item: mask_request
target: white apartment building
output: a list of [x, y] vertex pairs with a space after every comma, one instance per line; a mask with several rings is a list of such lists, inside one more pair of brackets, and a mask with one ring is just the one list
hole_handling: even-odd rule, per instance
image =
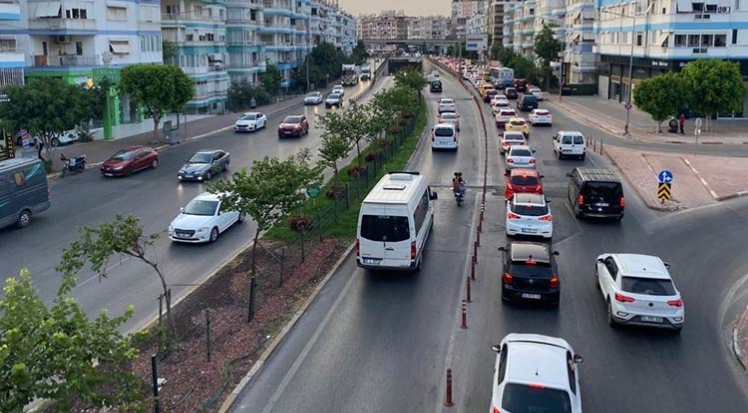
[[[20, 85], [24, 84], [24, 76], [25, 56], [22, 49], [18, 48], [16, 35], [4, 34], [0, 36], [0, 95], [4, 86], [13, 85]], [[15, 24], [21, 20], [21, 8], [18, 2], [0, 3], [0, 32], [6, 24]]]
[[565, 29], [563, 36], [558, 37], [565, 43], [564, 56], [562, 64], [564, 65], [564, 79], [560, 79], [566, 84], [586, 84], [595, 82], [595, 73], [597, 69], [597, 56], [593, 50], [596, 39], [594, 31], [595, 7], [593, 0], [566, 0]]
[[443, 16], [425, 16], [423, 17], [413, 17], [408, 22], [408, 39], [418, 40], [445, 39], [449, 34], [449, 19]]

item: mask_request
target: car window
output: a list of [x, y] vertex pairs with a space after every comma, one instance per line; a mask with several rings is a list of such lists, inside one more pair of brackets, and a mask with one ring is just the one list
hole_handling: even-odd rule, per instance
[[583, 191], [583, 195], [586, 197], [590, 197], [601, 198], [615, 203], [622, 194], [622, 189], [620, 183], [614, 182], [588, 182]]
[[182, 213], [187, 215], [208, 216], [214, 216], [219, 203], [218, 201], [210, 200], [193, 200], [185, 207]]
[[545, 387], [541, 385], [531, 385], [510, 383], [505, 386], [502, 398], [502, 409], [508, 411], [515, 413], [572, 413], [571, 401], [569, 395], [566, 391], [555, 389]]
[[655, 279], [624, 276], [621, 281], [621, 289], [626, 292], [637, 294], [656, 296], [671, 296], [675, 295], [675, 289], [671, 281], [666, 279]]
[[206, 164], [211, 162], [211, 154], [206, 152], [198, 152], [193, 155], [188, 161], [188, 163], [193, 164]]
[[373, 241], [396, 242], [405, 241], [411, 238], [410, 237], [408, 217], [402, 216], [372, 215], [363, 215], [361, 223], [361, 237]]
[[532, 152], [530, 150], [522, 148], [519, 148], [515, 150], [512, 150], [510, 155], [513, 157], [515, 156], [522, 157], [530, 157], [532, 156]]
[[570, 389], [574, 395], [576, 392], [575, 365], [573, 358], [570, 352], [568, 350], [566, 353], [567, 371]]
[[133, 151], [125, 150], [119, 150], [113, 155], [112, 155], [111, 159], [116, 160], [129, 160], [133, 159], [134, 153]]
[[283, 123], [293, 124], [297, 124], [301, 122], [302, 117], [300, 116], [288, 116], [284, 119]]
[[574, 135], [573, 137], [573, 141], [575, 145], [582, 144], [584, 144], [584, 140], [583, 136], [579, 135]]
[[528, 205], [516, 204], [512, 201], [511, 210], [512, 212], [519, 215], [536, 217], [541, 216], [548, 215], [549, 209], [547, 205], [542, 206], [538, 205]]
[[240, 120], [255, 120], [257, 119], [257, 115], [253, 114], [248, 114], [241, 117]]
[[524, 136], [517, 135], [513, 134], [506, 134], [505, 136], [505, 140], [508, 141], [519, 141], [524, 142]]
[[517, 175], [513, 175], [511, 178], [511, 182], [513, 185], [528, 186], [533, 186], [539, 184], [537, 176]]
[[508, 346], [504, 345], [501, 349], [499, 365], [499, 369], [497, 381], [497, 385], [503, 383], [506, 373], [507, 364], [508, 350]]
[[434, 131], [434, 135], [440, 137], [450, 137], [454, 135], [453, 129], [452, 128], [444, 127], [436, 127]]
[[554, 274], [551, 265], [548, 263], [541, 263], [533, 261], [530, 263], [523, 261], [512, 261], [510, 264], [510, 273], [515, 276], [520, 277], [531, 277], [536, 278], [551, 279]]
[[572, 144], [572, 140], [571, 136], [566, 135], [562, 137], [562, 144]]
[[607, 257], [605, 260], [605, 265], [609, 273], [613, 279], [614, 280], [618, 279], [617, 278], [618, 273], [618, 269], [617, 265], [612, 257]]
[[510, 122], [512, 124], [510, 125], [519, 126], [523, 126], [525, 125], [525, 121], [523, 120], [514, 120]]
[[442, 119], [446, 119], [450, 120], [455, 119], [457, 118], [456, 114], [450, 113], [443, 113], [441, 117]]
[[215, 161], [219, 160], [222, 156], [222, 155], [223, 154], [218, 152], [213, 155], [213, 160]]

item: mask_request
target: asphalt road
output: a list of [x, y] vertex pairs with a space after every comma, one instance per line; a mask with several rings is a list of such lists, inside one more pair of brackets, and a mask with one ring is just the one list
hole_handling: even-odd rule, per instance
[[[308, 147], [315, 155], [321, 143], [321, 130], [314, 127], [316, 114], [323, 114], [326, 110], [323, 104], [318, 106], [297, 107], [270, 117], [267, 128], [253, 134], [235, 134], [230, 131], [172, 147], [161, 153], [158, 169], [142, 172], [126, 178], [103, 178], [97, 168], [50, 182], [52, 208], [35, 217], [31, 226], [23, 230], [9, 229], [0, 231], [0, 243], [2, 247], [3, 279], [16, 275], [22, 267], [27, 267], [42, 298], [49, 303], [59, 287], [59, 276], [53, 268], [58, 264], [62, 250], [77, 237], [79, 227], [112, 220], [116, 214], [132, 214], [140, 218], [146, 233], [161, 232], [162, 238], [155, 243], [153, 252], [172, 287], [175, 300], [248, 245], [253, 238], [256, 225], [249, 220], [226, 231], [215, 244], [206, 245], [172, 244], [165, 232], [170, 222], [193, 197], [205, 190], [205, 185], [200, 183], [178, 183], [176, 174], [183, 161], [198, 149], [215, 148], [227, 150], [231, 155], [230, 171], [251, 166], [252, 162], [266, 156], [283, 158], [296, 154], [301, 147]], [[139, 261], [114, 259], [107, 270], [107, 278], [102, 280], [87, 269], [80, 274], [79, 284], [73, 292], [74, 298], [93, 316], [106, 307], [112, 315], [120, 314], [132, 303], [135, 307], [135, 315], [124, 327], [129, 330], [137, 328], [157, 314], [160, 283], [155, 273]], [[310, 121], [310, 134], [301, 138], [277, 139], [277, 125], [287, 115], [304, 112]], [[392, 83], [393, 77], [383, 77], [374, 85], [373, 93]], [[365, 87], [364, 82], [354, 88], [346, 88], [346, 98]]]
[[[578, 164], [608, 165], [606, 160], [593, 154], [584, 162], [553, 159], [550, 138], [554, 130], [584, 129], [583, 125], [555, 110], [553, 128], [534, 128], [531, 136], [554, 215], [554, 249], [559, 251], [558, 264], [563, 298], [558, 310], [502, 304], [500, 297], [499, 254], [496, 248], [508, 242], [503, 231], [504, 204], [501, 190], [489, 193], [472, 305], [468, 307], [468, 330], [459, 329], [459, 314], [477, 216], [478, 190], [469, 188], [467, 204], [458, 209], [446, 185], [453, 172], [460, 169], [471, 186], [479, 183], [484, 154], [479, 114], [468, 93], [457, 82], [443, 74], [445, 96], [456, 97], [463, 127], [458, 153], [432, 153], [426, 137], [409, 167], [426, 175], [439, 194], [434, 230], [428, 245], [423, 270], [417, 274], [373, 274], [357, 268], [349, 258], [234, 406], [234, 412], [392, 412], [489, 411], [495, 355], [489, 348], [511, 332], [537, 333], [563, 337], [586, 359], [580, 368], [583, 405], [587, 412], [622, 412], [702, 411], [747, 412], [746, 380], [729, 350], [727, 328], [735, 307], [735, 287], [746, 279], [748, 264], [744, 259], [744, 235], [748, 229], [748, 200], [738, 200], [707, 208], [667, 214], [649, 211], [627, 186], [627, 215], [621, 223], [577, 222], [565, 201], [566, 173]], [[603, 302], [594, 285], [594, 258], [603, 252], [628, 252], [658, 255], [671, 264], [671, 271], [686, 303], [686, 323], [681, 335], [636, 328], [611, 329], [606, 323]], [[495, 129], [489, 122], [489, 187], [504, 187]], [[444, 375], [448, 366], [454, 370], [455, 408], [444, 408]], [[430, 102], [431, 117], [435, 117], [436, 103]]]

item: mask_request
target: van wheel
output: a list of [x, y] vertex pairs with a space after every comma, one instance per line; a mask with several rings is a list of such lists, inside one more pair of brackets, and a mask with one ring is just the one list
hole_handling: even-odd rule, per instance
[[23, 228], [28, 227], [31, 221], [31, 212], [27, 210], [25, 210], [20, 213], [18, 220], [17, 219], [16, 226], [19, 228]]
[[584, 161], [586, 157], [586, 154], [583, 154], [580, 156], [580, 160]]
[[558, 150], [557, 155], [557, 159], [560, 160], [564, 157], [563, 156], [560, 150], [559, 152]]

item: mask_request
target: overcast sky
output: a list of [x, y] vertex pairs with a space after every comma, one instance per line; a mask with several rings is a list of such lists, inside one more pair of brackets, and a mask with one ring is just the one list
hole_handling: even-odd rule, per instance
[[449, 15], [451, 12], [451, 0], [339, 0], [341, 7], [354, 15], [363, 14], [378, 13], [383, 10], [404, 10], [407, 15]]

